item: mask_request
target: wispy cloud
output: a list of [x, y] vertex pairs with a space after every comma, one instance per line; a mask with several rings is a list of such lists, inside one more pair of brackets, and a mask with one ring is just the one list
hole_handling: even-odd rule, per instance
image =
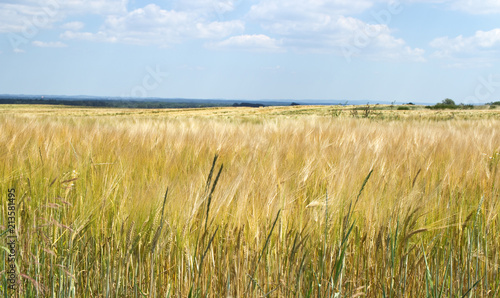
[[218, 42], [214, 42], [207, 44], [207, 48], [218, 49], [222, 49], [241, 50], [257, 52], [281, 52], [285, 50], [281, 46], [281, 42], [268, 36], [261, 34], [256, 34], [254, 35], [242, 35], [234, 36], [222, 41]]
[[251, 18], [270, 21], [274, 23], [275, 21], [284, 19], [295, 20], [312, 20], [320, 13], [327, 15], [348, 15], [363, 12], [372, 7], [375, 1], [365, 0], [354, 1], [342, 0], [318, 0], [312, 1], [290, 0], [262, 0], [251, 7], [249, 14]]
[[86, 25], [82, 22], [76, 21], [72, 22], [69, 22], [62, 25], [61, 26], [62, 29], [70, 30], [74, 31], [78, 31], [84, 28], [85, 26]]
[[178, 11], [189, 11], [194, 12], [200, 15], [208, 16], [210, 15], [223, 14], [235, 10], [237, 6], [242, 0], [173, 0], [173, 8]]
[[45, 28], [49, 28], [57, 21], [62, 19], [60, 12], [60, 5], [56, 2], [52, 2], [50, 1], [44, 4], [42, 2], [33, 4], [27, 2], [21, 1], [14, 3], [0, 3], [0, 33], [14, 33], [32, 31], [35, 29]]
[[437, 50], [432, 55], [433, 57], [450, 61], [449, 66], [458, 67], [478, 67], [491, 66], [492, 62], [498, 59], [498, 54], [500, 54], [500, 28], [499, 28], [488, 31], [477, 31], [473, 36], [465, 37], [461, 35], [451, 38], [447, 36], [434, 39], [429, 45]]
[[169, 46], [186, 40], [195, 38], [202, 39], [219, 39], [244, 31], [244, 23], [239, 20], [227, 21], [223, 22], [217, 21], [211, 21], [196, 13], [187, 11], [165, 10], [154, 4], [150, 4], [142, 8], [134, 10], [122, 16], [108, 16], [104, 24], [98, 32], [75, 32], [70, 29], [60, 36], [65, 39], [79, 39], [104, 42], [118, 42], [127, 44]]
[[50, 28], [55, 23], [63, 20], [72, 15], [83, 15], [87, 14], [108, 15], [124, 14], [127, 10], [127, 0], [73, 0], [69, 1], [53, 0], [19, 0], [17, 1], [4, 1], [0, 2], [0, 32], [20, 32], [27, 30], [31, 27], [42, 28]]
[[[470, 14], [477, 15], [496, 14], [500, 14], [500, 1], [496, 0], [403, 0], [403, 2], [410, 3], [425, 3], [438, 4], [446, 9], [455, 10], [461, 11]], [[388, 1], [395, 1], [393, 0], [385, 0]]]
[[55, 42], [48, 42], [38, 41], [34, 41], [31, 43], [35, 46], [45, 48], [60, 48], [67, 47], [67, 45], [59, 41]]
[[[348, 61], [353, 57], [364, 57], [369, 59], [382, 60], [380, 59], [423, 61], [423, 50], [409, 47], [403, 39], [395, 37], [388, 24], [374, 19], [372, 23], [363, 21], [351, 15], [373, 9], [374, 1], [345, 1], [341, 0], [331, 1], [322, 0], [314, 1], [282, 0], [264, 0], [251, 7], [248, 17], [252, 21], [257, 22], [268, 35], [281, 41], [281, 47], [301, 52], [324, 53], [332, 53], [348, 56]], [[394, 16], [388, 11], [383, 11], [390, 16], [385, 20], [380, 20], [387, 22]]]
[[452, 8], [472, 14], [500, 14], [500, 1], [496, 0], [461, 0], [457, 1], [451, 1], [450, 5]]

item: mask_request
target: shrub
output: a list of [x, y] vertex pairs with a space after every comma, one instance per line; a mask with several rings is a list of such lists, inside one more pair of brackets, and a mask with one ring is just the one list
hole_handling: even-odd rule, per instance
[[442, 104], [447, 105], [456, 105], [454, 101], [451, 99], [447, 98], [443, 100], [442, 103]]
[[467, 104], [463, 105], [465, 104], [460, 104], [460, 108], [463, 109], [474, 109], [474, 105], [471, 104]]
[[441, 103], [439, 103], [433, 106], [426, 106], [426, 108], [435, 109], [456, 109], [459, 107], [456, 105], [447, 104]]

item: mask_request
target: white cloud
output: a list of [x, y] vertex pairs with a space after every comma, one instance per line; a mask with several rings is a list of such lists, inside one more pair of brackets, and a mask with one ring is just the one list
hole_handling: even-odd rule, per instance
[[93, 33], [87, 32], [79, 32], [67, 31], [61, 34], [61, 38], [66, 39], [77, 39], [89, 41], [110, 42], [116, 42], [117, 40], [118, 39], [112, 37], [108, 37], [104, 32]]
[[274, 52], [283, 51], [280, 45], [280, 42], [268, 36], [260, 34], [254, 35], [243, 35], [233, 36], [225, 40], [218, 42], [209, 43], [207, 46], [213, 49], [232, 49], [252, 51], [261, 52]]
[[335, 36], [331, 43], [333, 47], [341, 47], [343, 55], [349, 61], [354, 57], [366, 57], [372, 60], [403, 60], [416, 61], [420, 62], [425, 61], [424, 56], [425, 51], [422, 49], [409, 47], [403, 39], [394, 37], [390, 29], [387, 25], [379, 24], [368, 24], [353, 18], [340, 17], [338, 21], [338, 25], [335, 31], [332, 31], [331, 36]]
[[[424, 3], [443, 4], [446, 8], [454, 10], [462, 11], [466, 13], [478, 15], [489, 14], [500, 14], [500, 1], [496, 0], [405, 0], [402, 2], [417, 3]], [[395, 1], [393, 0], [385, 0], [388, 1]]]
[[498, 56], [500, 53], [500, 28], [499, 28], [488, 31], [477, 31], [473, 36], [465, 37], [461, 35], [454, 38], [446, 37], [435, 38], [429, 45], [437, 50], [432, 55], [432, 57], [440, 59], [446, 62], [445, 66], [449, 67], [458, 68], [489, 67], [493, 65], [493, 62], [498, 60]]
[[203, 17], [195, 13], [191, 12], [171, 10], [164, 10], [154, 4], [150, 4], [143, 8], [134, 10], [122, 16], [109, 16], [99, 31], [95, 33], [85, 32], [75, 32], [68, 30], [60, 36], [66, 39], [79, 39], [108, 42], [117, 42], [140, 45], [151, 45], [168, 46], [191, 38], [212, 39], [219, 39], [244, 31], [244, 23], [238, 20], [222, 22], [216, 21], [210, 21]]
[[318, 13], [329, 15], [342, 15], [358, 13], [365, 11], [373, 6], [374, 2], [373, 0], [360, 0], [356, 1], [346, 0], [262, 0], [257, 4], [252, 6], [249, 15], [251, 18], [270, 21], [286, 19], [291, 20], [307, 20], [314, 21]]
[[65, 19], [68, 15], [83, 14], [94, 14], [105, 15], [126, 13], [127, 0], [56, 0], [19, 0], [17, 1], [4, 1], [0, 2], [0, 32], [17, 33], [26, 31], [34, 28], [38, 29], [50, 28], [55, 23]]
[[60, 19], [59, 12], [59, 7], [57, 3], [48, 5], [44, 6], [40, 5], [30, 5], [22, 2], [20, 3], [0, 3], [0, 32], [12, 33], [13, 32], [34, 31], [34, 29], [38, 30], [42, 28], [50, 27], [53, 23]]
[[282, 47], [299, 51], [322, 53], [334, 53], [344, 55], [348, 61], [354, 57], [362, 56], [372, 59], [390, 59], [423, 61], [423, 50], [410, 48], [402, 39], [394, 37], [388, 25], [394, 15], [401, 12], [401, 7], [393, 5], [385, 7], [383, 13], [379, 15], [379, 11], [375, 11], [374, 24], [370, 24], [356, 18], [347, 15], [363, 12], [372, 7], [374, 1], [363, 0], [355, 1], [337, 0], [333, 1], [321, 0], [310, 1], [288, 0], [263, 0], [259, 4], [252, 6], [247, 18], [259, 23], [271, 36], [279, 39], [282, 43]]
[[222, 14], [229, 12], [234, 10], [241, 0], [175, 0], [173, 6], [175, 10], [182, 11], [188, 11], [195, 12], [202, 15], [215, 15], [222, 16]]
[[83, 29], [85, 25], [83, 22], [73, 21], [75, 22], [69, 22], [62, 25], [61, 28], [64, 29], [68, 30], [77, 31]]
[[455, 1], [451, 2], [451, 7], [455, 9], [460, 10], [472, 14], [500, 14], [500, 1], [496, 0], [461, 0], [459, 1]]
[[38, 41], [34, 41], [31, 43], [35, 46], [45, 48], [58, 48], [67, 47], [67, 45], [63, 43], [58, 41], [56, 42], [46, 42]]
[[61, 1], [63, 0], [58, 0], [61, 4], [62, 11], [68, 14], [96, 14], [100, 15], [121, 14], [126, 13], [127, 9], [127, 0], [69, 0]]
[[446, 37], [435, 38], [430, 44], [430, 46], [437, 49], [433, 56], [444, 58], [452, 58], [461, 55], [480, 56], [480, 55], [496, 53], [500, 52], [500, 28], [489, 31], [477, 31], [474, 36], [466, 37], [461, 35], [454, 38]]

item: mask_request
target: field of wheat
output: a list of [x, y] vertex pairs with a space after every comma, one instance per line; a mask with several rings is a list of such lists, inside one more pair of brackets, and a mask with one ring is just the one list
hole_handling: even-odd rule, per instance
[[2, 197], [0, 229], [1, 241], [0, 281], [2, 296], [8, 293], [8, 248], [4, 240], [8, 215], [7, 193], [14, 188], [16, 193], [16, 289], [9, 293], [24, 297], [498, 297], [500, 293], [500, 173], [500, 113], [493, 111], [448, 112], [419, 110], [378, 112], [357, 114], [345, 107], [222, 108], [185, 110], [147, 110], [85, 109], [39, 106], [0, 106], [0, 193]]

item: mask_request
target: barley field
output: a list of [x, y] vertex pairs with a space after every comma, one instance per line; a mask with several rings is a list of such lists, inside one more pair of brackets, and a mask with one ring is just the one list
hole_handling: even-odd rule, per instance
[[[500, 297], [500, 173], [500, 113], [493, 110], [454, 111], [431, 111], [420, 109], [406, 111], [386, 110], [357, 113], [349, 107], [306, 106], [263, 108], [223, 108], [180, 110], [138, 110], [2, 105], [0, 109], [0, 191], [2, 198], [0, 226], [1, 245], [0, 281], [2, 294], [23, 297]], [[16, 289], [9, 292], [6, 236], [8, 223], [8, 192], [15, 189]]]

